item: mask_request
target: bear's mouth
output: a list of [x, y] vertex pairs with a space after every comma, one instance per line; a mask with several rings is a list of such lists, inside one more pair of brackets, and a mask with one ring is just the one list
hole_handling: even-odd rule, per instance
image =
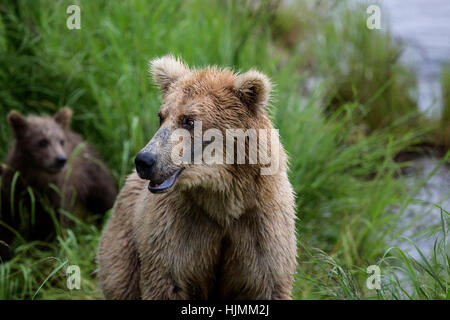
[[56, 167], [48, 167], [43, 169], [49, 174], [53, 174], [51, 175], [58, 174], [63, 171], [65, 167], [58, 168]]
[[161, 193], [165, 192], [171, 188], [175, 183], [177, 179], [180, 174], [184, 169], [184, 167], [177, 169], [170, 177], [159, 184], [151, 182], [151, 180], [148, 186], [149, 191], [153, 193]]

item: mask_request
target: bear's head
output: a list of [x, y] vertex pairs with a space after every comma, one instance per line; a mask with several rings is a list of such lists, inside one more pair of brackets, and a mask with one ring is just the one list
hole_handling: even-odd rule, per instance
[[[266, 110], [271, 90], [271, 82], [267, 76], [254, 69], [240, 75], [230, 70], [213, 67], [198, 70], [189, 68], [181, 61], [169, 55], [160, 58], [150, 61], [150, 72], [154, 81], [162, 91], [163, 101], [158, 114], [160, 125], [158, 130], [149, 143], [140, 151], [135, 160], [138, 175], [143, 179], [150, 180], [149, 190], [154, 193], [165, 192], [174, 186], [176, 181], [181, 188], [202, 187], [210, 189], [216, 187], [219, 191], [226, 186], [230, 189], [230, 183], [219, 183], [228, 180], [239, 179], [244, 175], [258, 175], [261, 163], [258, 152], [253, 161], [249, 161], [248, 150], [259, 151], [259, 144], [253, 150], [249, 143], [251, 134], [259, 134], [259, 129], [272, 130], [273, 128]], [[228, 132], [243, 133], [241, 149], [237, 146], [239, 138], [234, 139], [229, 150]], [[238, 150], [243, 151], [244, 155], [237, 156]], [[274, 137], [277, 143], [279, 138], [275, 133]]]
[[27, 165], [30, 169], [39, 170], [52, 174], [60, 172], [65, 166], [69, 152], [67, 144], [65, 131], [69, 129], [72, 113], [70, 109], [65, 107], [60, 110], [52, 117], [48, 117], [32, 116], [26, 117], [14, 110], [9, 113], [8, 120], [12, 128], [15, 140], [15, 147], [17, 152], [27, 161]]

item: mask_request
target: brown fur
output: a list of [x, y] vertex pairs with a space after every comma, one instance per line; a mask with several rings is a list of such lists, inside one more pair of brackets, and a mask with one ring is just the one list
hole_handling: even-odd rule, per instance
[[[73, 212], [76, 208], [93, 213], [103, 213], [112, 207], [117, 192], [113, 178], [100, 160], [98, 153], [83, 141], [81, 137], [70, 130], [71, 110], [67, 108], [63, 108], [52, 117], [31, 116], [26, 118], [16, 111], [12, 111], [8, 117], [15, 139], [12, 149], [7, 158], [7, 164], [2, 173], [2, 210], [0, 218], [9, 225], [18, 231], [25, 239], [36, 240], [46, 240], [54, 234], [54, 224], [48, 213], [49, 208], [57, 212], [60, 208]], [[28, 187], [32, 188], [36, 198], [35, 217], [35, 225], [31, 227], [25, 223], [18, 213], [20, 203], [25, 204], [30, 214]], [[11, 184], [16, 171], [20, 173], [14, 193], [14, 212], [10, 206]], [[0, 228], [0, 239], [8, 243], [12, 240], [13, 236], [11, 232]], [[57, 156], [65, 156], [68, 162], [63, 168], [55, 168], [55, 160]], [[50, 187], [51, 183], [60, 190], [62, 197]], [[80, 152], [71, 159], [71, 155], [78, 146]]]
[[[287, 176], [286, 154], [280, 148], [280, 167], [276, 175], [260, 175], [260, 165], [195, 164], [187, 165], [174, 186], [165, 193], [153, 194], [147, 189], [148, 181], [140, 179], [135, 171], [129, 176], [115, 203], [113, 214], [101, 237], [98, 255], [100, 285], [106, 299], [289, 299], [296, 265], [295, 210], [293, 190]], [[271, 89], [269, 80], [265, 75], [253, 70], [241, 75], [236, 74], [231, 71], [214, 68], [192, 70], [171, 56], [151, 61], [151, 70], [154, 80], [162, 90], [164, 98], [161, 108], [162, 122], [160, 130], [173, 130], [180, 126], [180, 119], [186, 115], [202, 121], [204, 130], [210, 128], [260, 128], [271, 129], [272, 125], [265, 110]], [[177, 167], [167, 159], [167, 148], [156, 143], [160, 165], [158, 173], [164, 181]], [[155, 145], [156, 134], [149, 145]]]

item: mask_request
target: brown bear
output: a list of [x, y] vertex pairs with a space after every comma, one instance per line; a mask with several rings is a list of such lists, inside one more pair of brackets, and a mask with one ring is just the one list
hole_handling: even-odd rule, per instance
[[59, 209], [63, 209], [72, 213], [76, 211], [103, 214], [113, 206], [117, 191], [114, 180], [106, 167], [95, 150], [84, 142], [80, 136], [70, 130], [72, 111], [66, 107], [57, 112], [53, 117], [37, 116], [25, 117], [16, 111], [11, 111], [7, 117], [13, 131], [14, 141], [12, 149], [9, 154], [1, 176], [1, 207], [0, 220], [9, 227], [0, 226], [0, 240], [3, 246], [10, 243], [14, 236], [13, 229], [17, 232], [26, 240], [47, 240], [55, 234], [55, 223], [67, 221], [59, 213]]
[[[282, 147], [269, 149], [278, 157], [278, 170], [272, 174], [261, 174], [262, 162], [250, 163], [247, 153], [244, 163], [175, 162], [172, 154], [175, 144], [171, 138], [176, 129], [185, 129], [195, 145], [195, 124], [202, 122], [202, 133], [213, 127], [224, 134], [232, 128], [273, 130], [266, 108], [271, 90], [271, 84], [267, 76], [254, 70], [241, 74], [214, 67], [197, 70], [191, 69], [171, 55], [150, 61], [150, 70], [154, 80], [162, 91], [163, 101], [159, 114], [160, 127], [149, 143], [135, 158], [137, 171], [129, 176], [115, 203], [112, 216], [102, 234], [97, 257], [100, 286], [106, 299], [289, 299], [296, 265], [295, 201], [293, 189], [288, 179], [286, 155]], [[235, 158], [238, 148], [223, 152], [223, 157], [231, 153]], [[210, 141], [201, 143], [202, 151], [209, 145]], [[249, 149], [249, 139], [245, 139], [245, 151]], [[278, 135], [272, 136], [279, 143]]]

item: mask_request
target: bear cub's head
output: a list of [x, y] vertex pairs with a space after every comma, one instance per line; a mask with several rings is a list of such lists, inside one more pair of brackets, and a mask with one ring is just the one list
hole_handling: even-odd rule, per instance
[[[267, 76], [255, 70], [251, 70], [241, 74], [236, 73], [231, 70], [214, 67], [209, 67], [202, 69], [191, 69], [180, 60], [170, 55], [150, 61], [150, 72], [154, 81], [162, 92], [163, 100], [158, 114], [160, 125], [158, 130], [152, 139], [139, 153], [135, 159], [137, 174], [143, 179], [150, 180], [148, 188], [153, 193], [162, 193], [172, 188], [177, 180], [179, 185], [184, 187], [205, 186], [217, 185], [228, 177], [232, 178], [241, 175], [235, 165], [226, 163], [205, 163], [204, 159], [198, 162], [194, 160], [200, 148], [200, 154], [209, 148], [212, 143], [222, 136], [225, 142], [226, 131], [237, 129], [244, 131], [251, 130], [269, 129], [273, 128], [266, 110], [271, 90], [271, 82]], [[183, 129], [187, 134], [186, 138], [190, 140], [188, 161], [178, 163], [174, 161], [174, 134]], [[225, 147], [212, 152], [214, 157], [218, 156], [225, 160], [228, 151]], [[200, 144], [194, 141], [198, 136], [202, 139]]]
[[51, 174], [56, 174], [62, 171], [66, 164], [70, 152], [67, 141], [66, 132], [69, 128], [72, 115], [72, 111], [69, 108], [65, 107], [60, 110], [52, 117], [31, 116], [26, 117], [15, 110], [11, 111], [8, 116], [8, 121], [12, 128], [15, 141], [15, 151], [19, 153], [26, 161], [27, 167], [32, 170], [41, 171]]

